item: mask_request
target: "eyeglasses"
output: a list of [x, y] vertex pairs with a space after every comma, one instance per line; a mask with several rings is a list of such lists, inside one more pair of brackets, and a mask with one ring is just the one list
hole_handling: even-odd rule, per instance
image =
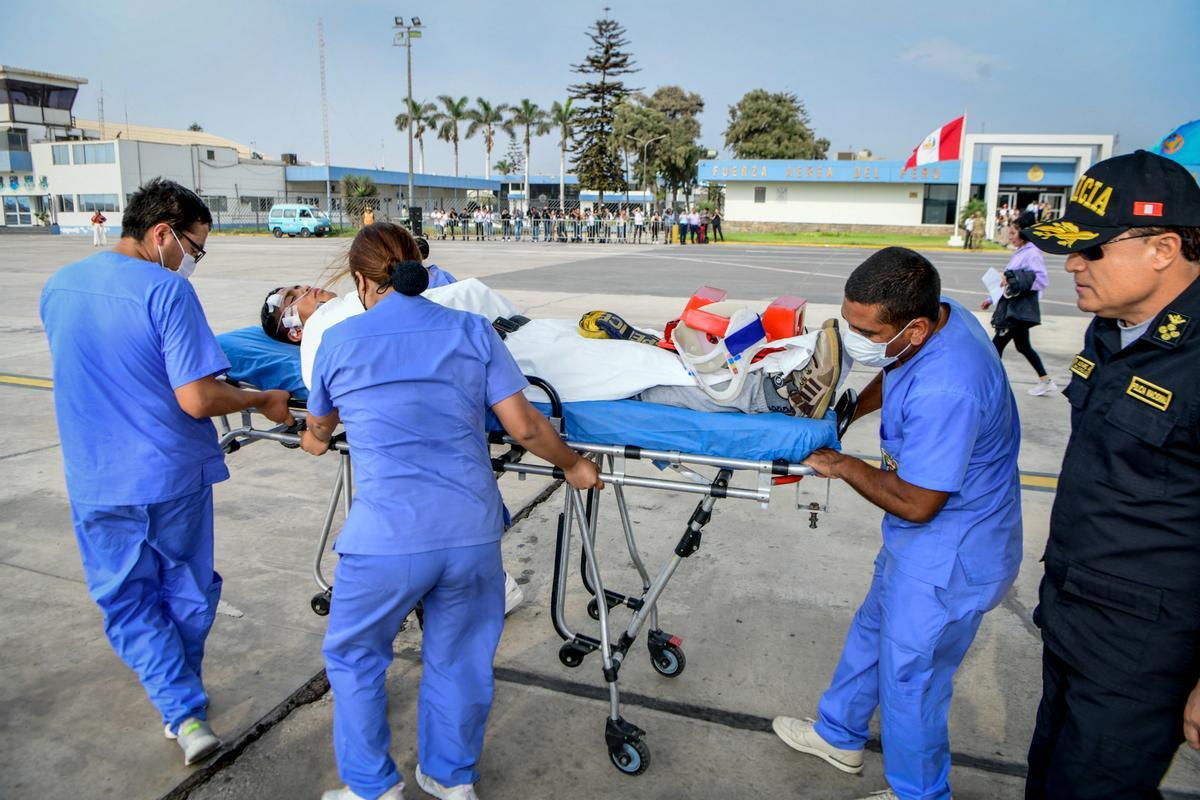
[[197, 264], [201, 261], [206, 254], [205, 249], [197, 244], [194, 240], [183, 231], [179, 231], [179, 235], [189, 243], [195, 252], [193, 256], [194, 259]]
[[1090, 262], [1095, 262], [1101, 260], [1104, 256], [1103, 248], [1106, 246], [1136, 239], [1147, 238], [1159, 235], [1158, 233], [1151, 233], [1147, 234], [1141, 234], [1108, 241], [1102, 244], [1092, 246], [1079, 251], [1078, 253], [1081, 257]]

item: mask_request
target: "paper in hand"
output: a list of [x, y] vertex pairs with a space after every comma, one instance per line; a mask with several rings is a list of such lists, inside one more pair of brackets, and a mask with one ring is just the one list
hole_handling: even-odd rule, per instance
[[993, 305], [997, 304], [999, 300], [1003, 295], [1003, 289], [1002, 284], [1003, 276], [994, 268], [989, 268], [982, 277], [982, 281], [988, 292], [990, 298]]

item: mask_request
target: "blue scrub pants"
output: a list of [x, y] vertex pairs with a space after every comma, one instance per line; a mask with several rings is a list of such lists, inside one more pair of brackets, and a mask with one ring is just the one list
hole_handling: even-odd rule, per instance
[[206, 720], [208, 699], [200, 678], [206, 638], [214, 621], [222, 580], [213, 569], [213, 510], [211, 486], [180, 498], [150, 505], [102, 506], [72, 502], [73, 523], [91, 596], [103, 612], [105, 632], [115, 652], [138, 675], [147, 695], [162, 715], [163, 723], [175, 728], [188, 716]]
[[419, 600], [424, 603], [423, 674], [418, 696], [418, 756], [422, 771], [445, 786], [474, 783], [480, 777], [475, 767], [482, 750], [485, 725], [493, 701], [493, 661], [504, 623], [504, 579], [500, 543], [393, 556], [340, 554], [323, 653], [334, 700], [334, 746], [340, 777], [358, 795], [372, 800], [402, 780], [389, 754], [390, 736], [384, 675], [393, 658], [393, 643], [402, 622]]
[[869, 722], [876, 707], [880, 707], [885, 775], [892, 790], [903, 800], [950, 800], [950, 755], [947, 719], [953, 688], [953, 677], [974, 638], [984, 614], [1000, 602], [1015, 579], [975, 585], [969, 585], [960, 563], [956, 565], [948, 586], [944, 589], [902, 573], [885, 548], [877, 556], [872, 584], [853, 621], [830, 686], [819, 701], [816, 731], [829, 743], [841, 749], [862, 749], [869, 736]]

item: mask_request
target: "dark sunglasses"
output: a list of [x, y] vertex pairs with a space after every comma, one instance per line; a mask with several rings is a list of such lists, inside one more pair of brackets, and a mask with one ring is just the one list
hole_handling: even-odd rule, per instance
[[1124, 237], [1119, 239], [1111, 240], [1102, 244], [1092, 246], [1079, 251], [1079, 255], [1086, 260], [1090, 262], [1095, 262], [1101, 260], [1104, 256], [1103, 248], [1106, 246], [1136, 239], [1147, 238], [1159, 235], [1158, 233], [1150, 233]]
[[201, 261], [206, 254], [205, 249], [201, 247], [189, 236], [184, 231], [179, 231], [178, 234], [191, 245], [195, 252], [193, 256], [194, 259], [197, 264]]

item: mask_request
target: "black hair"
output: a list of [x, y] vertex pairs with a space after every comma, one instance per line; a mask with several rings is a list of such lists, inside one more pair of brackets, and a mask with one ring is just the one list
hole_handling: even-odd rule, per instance
[[298, 342], [292, 341], [288, 336], [286, 330], [281, 329], [279, 322], [279, 316], [283, 311], [282, 307], [271, 308], [269, 304], [270, 299], [279, 293], [285, 291], [289, 287], [279, 287], [270, 291], [264, 300], [260, 313], [260, 319], [263, 330], [272, 339], [288, 344], [298, 345]]
[[416, 236], [415, 239], [423, 261], [428, 259], [430, 250], [428, 239], [423, 236]]
[[886, 325], [899, 325], [920, 317], [936, 321], [940, 315], [941, 282], [937, 270], [925, 257], [910, 249], [899, 247], [888, 247], [873, 254], [854, 270], [846, 281], [844, 292], [846, 299], [857, 303], [880, 306], [880, 322]]
[[380, 289], [390, 286], [398, 292], [407, 296], [418, 296], [427, 289], [429, 284], [429, 271], [418, 261], [405, 260], [393, 262], [388, 268], [388, 281]]
[[173, 181], [159, 177], [147, 182], [132, 195], [122, 217], [122, 237], [141, 240], [152, 227], [160, 223], [166, 223], [175, 231], [186, 231], [198, 222], [211, 228], [213, 220], [209, 209], [196, 193]]

